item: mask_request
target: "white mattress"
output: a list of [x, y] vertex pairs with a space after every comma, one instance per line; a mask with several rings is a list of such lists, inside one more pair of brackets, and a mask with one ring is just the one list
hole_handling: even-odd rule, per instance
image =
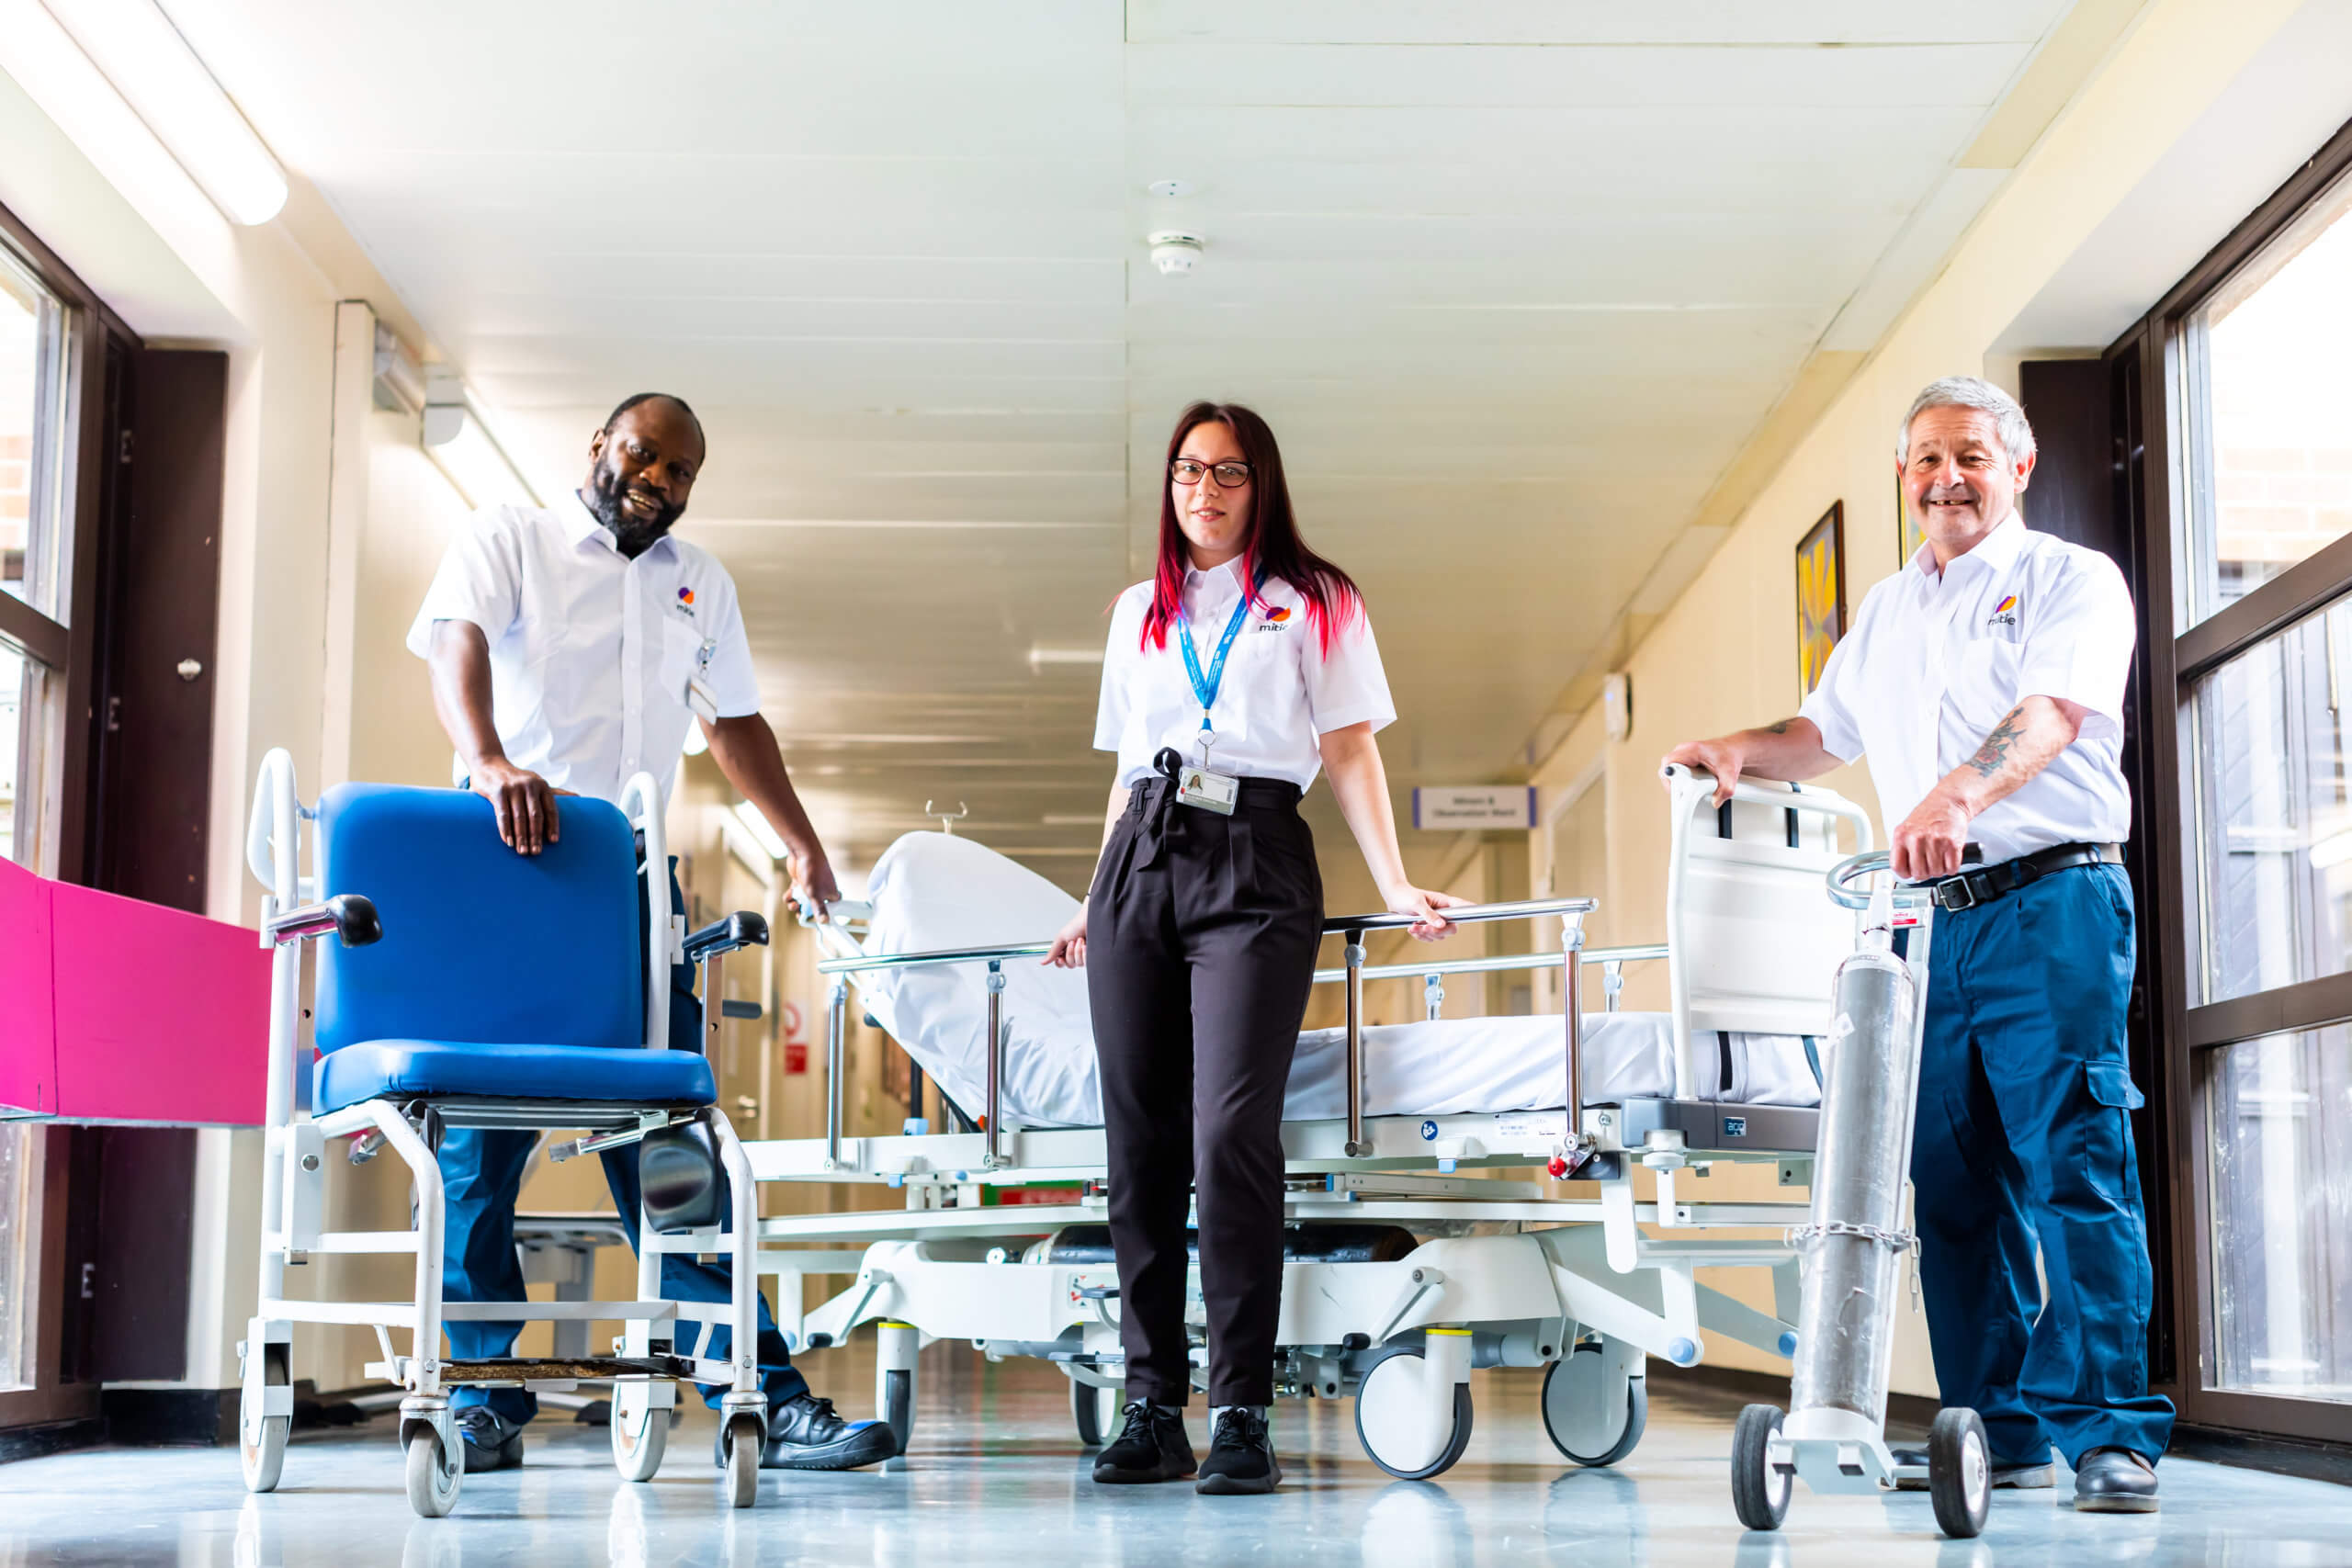
[[[865, 948], [875, 953], [1018, 944], [1049, 937], [1075, 913], [1076, 901], [1035, 874], [969, 839], [926, 831], [903, 836], [876, 862], [868, 890], [874, 911]], [[1430, 1115], [1551, 1109], [1564, 1104], [1565, 1031], [1557, 1016], [1446, 1020], [1367, 1028], [1365, 1032], [1365, 1108], [1371, 1115]], [[1051, 969], [1030, 958], [1007, 962], [1002, 1104], [1007, 1122], [1033, 1127], [1098, 1125], [1101, 1105], [1084, 971]], [[959, 1106], [976, 1116], [985, 1104], [986, 965], [977, 964], [871, 973], [858, 977], [865, 1009]], [[1802, 1040], [1790, 1035], [1702, 1034], [1695, 1053], [1700, 1095], [1752, 1103], [1817, 1105], [1819, 1090]], [[1661, 1012], [1587, 1015], [1582, 1088], [1587, 1103], [1671, 1095], [1671, 1020]], [[1287, 1120], [1326, 1119], [1344, 1115], [1344, 1031], [1334, 1029], [1302, 1033], [1285, 1101]]]

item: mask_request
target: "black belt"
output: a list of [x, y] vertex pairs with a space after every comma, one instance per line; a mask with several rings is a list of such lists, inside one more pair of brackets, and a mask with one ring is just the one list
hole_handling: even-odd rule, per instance
[[[2111, 844], [2072, 843], [2058, 845], [1986, 867], [1969, 870], [1922, 884], [1939, 908], [1957, 912], [1990, 903], [2052, 873], [2081, 865], [2122, 864], [2121, 847]], [[1973, 846], [1969, 846], [1968, 854], [1982, 853]]]
[[[1138, 780], [1132, 785], [1128, 813], [1143, 818], [1141, 852], [1134, 863], [1140, 869], [1158, 863], [1170, 829], [1195, 809], [1179, 806], [1176, 775], [1182, 761], [1172, 748], [1163, 748], [1154, 758], [1159, 777]], [[1305, 793], [1297, 784], [1286, 781], [1242, 776], [1237, 782], [1236, 808], [1295, 807]]]

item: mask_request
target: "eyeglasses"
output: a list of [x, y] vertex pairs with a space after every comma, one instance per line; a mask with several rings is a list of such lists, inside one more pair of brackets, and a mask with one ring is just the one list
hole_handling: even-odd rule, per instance
[[1250, 471], [1246, 462], [1233, 461], [1207, 465], [1196, 460], [1180, 458], [1170, 463], [1170, 475], [1175, 483], [1188, 487], [1197, 485], [1205, 474], [1213, 474], [1216, 483], [1221, 489], [1231, 490], [1246, 486], [1250, 482]]

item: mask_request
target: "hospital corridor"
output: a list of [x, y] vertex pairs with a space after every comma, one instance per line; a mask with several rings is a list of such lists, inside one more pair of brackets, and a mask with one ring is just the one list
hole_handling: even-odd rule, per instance
[[1274, 1564], [2352, 1566], [2352, 0], [868, 0], [865, 2], [0, 0], [0, 1565]]

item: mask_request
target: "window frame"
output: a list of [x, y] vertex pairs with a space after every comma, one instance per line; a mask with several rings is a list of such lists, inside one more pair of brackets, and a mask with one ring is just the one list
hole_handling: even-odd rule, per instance
[[2151, 1338], [2179, 1349], [2153, 1385], [2175, 1400], [2184, 1424], [2352, 1446], [2352, 1404], [2206, 1387], [2219, 1364], [2211, 1236], [2214, 1180], [2209, 1135], [2216, 1051], [2240, 1041], [2352, 1021], [2352, 974], [2326, 976], [2225, 1000], [2190, 1005], [2191, 977], [2202, 962], [2201, 881], [2194, 801], [2198, 764], [2194, 689], [2201, 677], [2352, 590], [2352, 536], [2340, 538], [2193, 625], [2188, 593], [2198, 568], [2196, 428], [2206, 416], [2201, 310], [2352, 171], [2352, 123], [2347, 123], [2105, 351], [2116, 393], [2114, 431], [2118, 500], [2132, 539], [2143, 655], [2138, 669], [2146, 731], [2135, 785], [2149, 884], [2141, 945], [2157, 1033], [2159, 1077], [2154, 1100], [2175, 1162], [2165, 1204], [2150, 1212], [2167, 1224], [2154, 1248], [2165, 1269]]
[[[93, 713], [101, 649], [98, 638], [101, 545], [115, 519], [108, 515], [110, 447], [118, 439], [107, 399], [109, 349], [141, 344], [138, 335], [5, 205], [0, 205], [0, 238], [66, 311], [61, 405], [68, 427], [60, 463], [59, 516], [66, 547], [53, 564], [63, 623], [8, 595], [0, 593], [0, 637], [49, 668], [62, 680], [59, 723], [50, 731], [58, 753], [47, 764], [54, 783], [55, 820], [40, 823], [48, 855], [27, 858], [42, 874], [68, 882], [83, 882], [91, 862], [90, 770], [97, 726]], [[42, 1216], [37, 1253], [29, 1258], [31, 1322], [25, 1328], [33, 1380], [30, 1385], [0, 1392], [0, 1434], [14, 1428], [91, 1420], [97, 1414], [98, 1388], [62, 1380], [69, 1308], [65, 1241], [71, 1128], [33, 1124], [40, 1189], [29, 1196]]]

